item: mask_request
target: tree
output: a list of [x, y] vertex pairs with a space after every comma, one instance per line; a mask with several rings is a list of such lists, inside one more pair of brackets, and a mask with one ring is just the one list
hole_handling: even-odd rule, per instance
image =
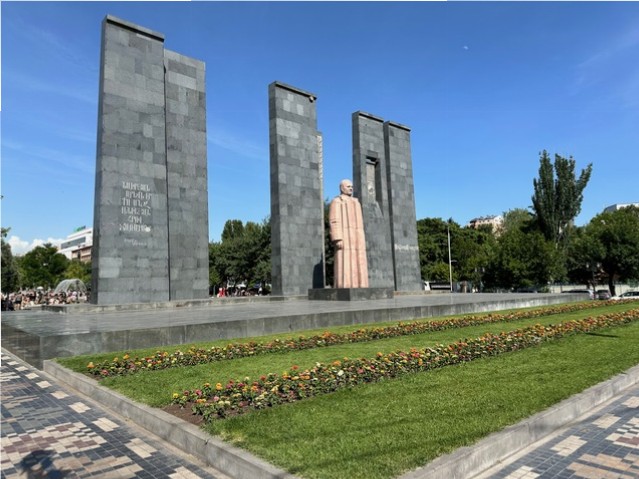
[[10, 245], [5, 240], [11, 228], [1, 228], [1, 283], [2, 291], [6, 293], [16, 291], [19, 287], [19, 273], [17, 265], [12, 253]]
[[242, 238], [244, 231], [244, 223], [240, 220], [227, 220], [224, 226], [221, 236], [221, 242], [230, 241]]
[[92, 267], [90, 262], [83, 262], [78, 259], [74, 259], [69, 261], [66, 269], [63, 275], [63, 279], [79, 279], [86, 285], [91, 286], [91, 279]]
[[57, 252], [57, 248], [49, 243], [38, 246], [23, 256], [20, 262], [23, 278], [23, 284], [29, 287], [41, 286], [47, 288], [53, 288], [62, 280], [69, 261], [65, 256]]
[[481, 284], [483, 272], [488, 263], [491, 252], [494, 248], [495, 238], [490, 227], [477, 229], [463, 228], [453, 220], [445, 221], [439, 218], [425, 218], [417, 221], [418, 241], [420, 256], [420, 265], [422, 277], [427, 280], [441, 282], [450, 280], [448, 241], [448, 235], [450, 231], [453, 281], [471, 281], [477, 285]]
[[553, 245], [534, 226], [534, 219], [528, 211], [520, 209], [514, 209], [504, 215], [504, 228], [496, 243], [496, 248], [486, 271], [485, 275], [487, 286], [491, 288], [515, 289], [533, 287], [545, 287], [548, 282], [558, 279], [564, 274], [562, 262], [560, 260], [560, 254]]
[[594, 290], [601, 277], [601, 264], [598, 260], [604, 255], [603, 246], [592, 235], [586, 234], [585, 226], [574, 230], [568, 245], [566, 259], [567, 277], [572, 283], [583, 284], [587, 287]]
[[615, 281], [635, 280], [639, 279], [639, 208], [632, 206], [612, 212], [599, 214], [593, 218], [585, 228], [585, 235], [592, 246], [589, 252], [592, 256], [592, 261], [599, 263], [607, 278], [610, 292], [615, 296]]
[[437, 281], [441, 282], [449, 280], [448, 236], [449, 228], [451, 231], [451, 237], [456, 236], [456, 232], [461, 228], [458, 224], [452, 221], [446, 221], [440, 218], [425, 218], [417, 221], [418, 243], [419, 250], [421, 275], [423, 279], [430, 281]]
[[572, 156], [567, 159], [555, 154], [554, 167], [547, 152], [543, 150], [540, 156], [539, 178], [533, 180], [534, 192], [532, 198], [535, 221], [547, 240], [551, 241], [557, 249], [564, 250], [574, 218], [580, 213], [583, 196], [583, 192], [590, 178], [592, 170], [592, 164], [588, 165], [580, 174], [578, 178], [575, 177], [575, 161]]
[[270, 220], [265, 220], [260, 224], [252, 222], [244, 223], [240, 220], [228, 220], [224, 226], [221, 243], [213, 242], [209, 244], [209, 275], [211, 284], [223, 284], [229, 282], [237, 282], [246, 281], [250, 284], [261, 282], [271, 282], [271, 273]]

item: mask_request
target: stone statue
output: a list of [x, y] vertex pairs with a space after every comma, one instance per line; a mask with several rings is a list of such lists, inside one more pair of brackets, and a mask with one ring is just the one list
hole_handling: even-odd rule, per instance
[[334, 288], [368, 288], [368, 272], [364, 229], [362, 211], [359, 201], [353, 197], [353, 186], [351, 180], [341, 180], [340, 185], [340, 195], [334, 198], [329, 207], [330, 236], [335, 248], [334, 267]]

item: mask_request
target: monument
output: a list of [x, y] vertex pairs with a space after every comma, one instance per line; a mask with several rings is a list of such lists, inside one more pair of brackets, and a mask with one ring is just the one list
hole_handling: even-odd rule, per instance
[[309, 288], [324, 288], [323, 264], [324, 258], [324, 221], [323, 217], [321, 135], [317, 130], [316, 95], [280, 82], [269, 84], [270, 181], [271, 200], [272, 294], [285, 296], [306, 295]]
[[422, 291], [422, 286], [417, 235], [414, 187], [410, 146], [410, 129], [398, 123], [391, 122], [365, 112], [358, 111], [352, 114], [353, 136], [353, 169], [355, 190], [361, 192], [360, 200], [363, 210], [369, 266], [370, 287], [389, 287], [397, 291]]
[[203, 62], [164, 49], [164, 38], [162, 34], [109, 15], [103, 20], [102, 33], [93, 241], [91, 302], [98, 305], [158, 302], [208, 298], [208, 212], [205, 91], [205, 66]]
[[340, 184], [340, 194], [330, 203], [329, 212], [330, 238], [334, 246], [334, 288], [368, 288], [368, 272], [366, 252], [366, 243], [361, 206], [358, 200], [353, 197], [353, 186], [351, 180], [342, 180]]
[[[419, 257], [409, 128], [360, 111], [353, 113], [353, 184], [349, 182], [350, 196], [355, 192], [361, 204], [364, 229], [366, 258], [359, 257], [362, 251], [360, 247], [348, 263], [337, 242], [336, 266], [339, 275], [334, 286], [340, 292], [329, 292], [324, 284], [324, 239], [322, 181], [322, 136], [317, 130], [316, 95], [280, 82], [274, 82], [269, 86], [272, 276], [273, 294], [286, 296], [308, 294], [310, 299], [370, 299], [390, 296], [388, 291], [422, 291]], [[371, 289], [367, 293], [344, 290]], [[367, 267], [367, 280], [363, 280], [364, 269], [359, 266]], [[357, 279], [350, 279], [355, 268]]]
[[382, 119], [367, 113], [357, 112], [352, 115], [353, 154], [352, 163], [354, 188], [362, 206], [367, 247], [369, 274], [369, 282], [371, 287], [389, 288], [395, 289], [390, 220], [390, 213], [387, 177], [387, 161]]

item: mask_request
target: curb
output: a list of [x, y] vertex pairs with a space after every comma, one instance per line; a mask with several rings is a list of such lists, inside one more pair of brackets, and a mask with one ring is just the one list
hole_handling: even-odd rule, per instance
[[205, 463], [236, 479], [253, 479], [257, 477], [267, 479], [297, 479], [296, 477], [262, 460], [243, 450], [223, 442], [193, 425], [163, 411], [137, 403], [118, 393], [101, 386], [94, 380], [69, 370], [51, 360], [45, 360], [42, 369], [54, 378], [145, 429], [183, 451], [196, 457]]
[[466, 479], [474, 477], [495, 465], [570, 423], [616, 396], [623, 391], [639, 383], [639, 364], [608, 380], [589, 388], [582, 392], [568, 398], [555, 405], [520, 422], [492, 434], [473, 445], [460, 448], [451, 453], [437, 458], [425, 466], [400, 476], [398, 479]]

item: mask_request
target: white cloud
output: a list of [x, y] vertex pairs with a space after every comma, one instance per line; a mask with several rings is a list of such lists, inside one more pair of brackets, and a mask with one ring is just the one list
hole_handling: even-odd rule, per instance
[[50, 243], [55, 246], [59, 247], [64, 240], [65, 239], [61, 239], [49, 238], [45, 240], [39, 239], [35, 239], [30, 242], [22, 239], [17, 236], [11, 236], [7, 241], [11, 248], [12, 254], [18, 256], [23, 255], [35, 248], [35, 247], [44, 245], [46, 243]]
[[70, 154], [69, 152], [30, 144], [24, 144], [10, 140], [3, 140], [3, 146], [9, 150], [11, 154], [5, 153], [4, 163], [7, 164], [13, 161], [17, 164], [24, 164], [26, 157], [33, 157], [38, 159], [45, 160], [45, 165], [53, 165], [53, 170], [62, 172], [67, 176], [71, 170], [84, 174], [94, 174], [94, 157], [81, 154]]
[[226, 132], [221, 131], [219, 128], [215, 128], [213, 132], [210, 132], [207, 136], [207, 141], [212, 144], [231, 151], [245, 157], [257, 160], [268, 160], [268, 151], [264, 148], [245, 138], [240, 138]]
[[93, 105], [97, 104], [98, 98], [97, 90], [93, 86], [85, 85], [76, 82], [63, 85], [56, 83], [50, 79], [45, 80], [24, 74], [18, 71], [12, 71], [10, 80], [15, 87], [32, 93], [36, 91], [61, 97], [66, 97]]
[[[632, 104], [636, 104], [637, 99], [635, 79], [624, 83], [624, 78], [638, 76], [637, 63], [633, 61], [636, 54], [636, 50], [639, 45], [639, 30], [633, 24], [632, 28], [618, 34], [602, 45], [587, 58], [575, 66], [575, 93], [582, 93], [585, 89], [599, 86], [605, 82], [611, 82], [615, 87], [614, 97], [619, 98], [630, 98]], [[621, 72], [620, 68], [625, 68]]]

